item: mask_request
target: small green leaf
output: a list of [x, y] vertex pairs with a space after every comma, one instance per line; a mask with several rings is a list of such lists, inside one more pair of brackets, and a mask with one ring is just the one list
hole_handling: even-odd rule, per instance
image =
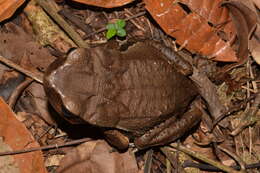
[[114, 23], [110, 23], [106, 25], [106, 29], [108, 30], [112, 29], [116, 29], [116, 25]]
[[126, 36], [126, 32], [125, 29], [119, 28], [116, 33], [119, 37], [125, 37]]
[[116, 21], [116, 25], [119, 27], [117, 28], [124, 28], [126, 24], [125, 20], [119, 19]]
[[106, 33], [106, 38], [109, 39], [113, 37], [117, 34], [117, 30], [115, 29], [109, 29]]

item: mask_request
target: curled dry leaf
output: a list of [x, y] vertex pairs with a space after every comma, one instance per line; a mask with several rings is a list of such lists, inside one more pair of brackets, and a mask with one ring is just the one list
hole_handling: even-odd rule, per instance
[[96, 6], [100, 7], [109, 8], [117, 7], [125, 5], [133, 1], [134, 0], [74, 0], [72, 1], [79, 2], [85, 4]]
[[234, 50], [230, 47], [229, 42], [224, 42], [217, 34], [215, 29], [221, 25], [219, 33], [225, 33], [227, 36], [227, 40], [234, 35], [234, 31], [233, 27], [230, 23], [229, 25], [230, 19], [227, 9], [223, 7], [219, 7], [222, 0], [213, 0], [188, 1], [182, 0], [184, 1], [173, 2], [169, 0], [144, 0], [146, 8], [153, 17], [166, 33], [170, 35], [175, 38], [177, 43], [186, 48], [190, 51], [194, 53], [199, 53], [210, 58], [214, 58], [214, 60], [219, 61], [223, 61], [236, 62], [237, 58]]
[[[15, 115], [8, 106], [3, 100], [4, 99], [0, 98], [0, 136], [3, 137], [4, 141], [3, 142], [7, 144], [13, 150], [20, 150], [33, 147], [39, 147], [39, 145], [34, 139], [30, 133], [22, 123], [16, 119]], [[35, 151], [33, 152], [15, 155], [12, 156], [17, 164], [21, 173], [47, 173], [46, 168], [45, 170], [42, 153], [41, 151]]]
[[229, 10], [232, 16], [233, 22], [235, 26], [237, 32], [237, 36], [239, 43], [238, 51], [237, 52], [238, 62], [227, 66], [221, 70], [224, 73], [230, 70], [235, 67], [239, 66], [243, 64], [248, 60], [249, 50], [248, 46], [249, 44], [249, 40], [252, 34], [256, 27], [257, 17], [256, 19], [256, 14], [252, 10], [242, 3], [237, 1], [228, 1], [221, 4], [225, 6], [229, 9]]
[[[260, 5], [260, 1], [258, 0], [247, 1], [239, 0], [234, 0], [237, 1], [240, 3], [242, 3], [251, 10], [250, 13], [254, 12], [257, 18], [257, 24], [255, 31], [254, 29], [252, 35], [249, 41], [249, 49], [251, 53], [252, 56], [257, 63], [260, 64], [260, 39], [259, 41], [260, 35], [260, 17], [259, 13]], [[244, 13], [246, 14], [245, 11]], [[248, 16], [250, 17], [249, 14]]]
[[80, 145], [67, 154], [61, 161], [60, 166], [57, 171], [59, 173], [83, 173], [87, 172], [96, 173], [137, 173], [138, 169], [134, 155], [129, 152], [121, 153], [115, 152], [106, 142], [101, 140], [87, 142]]
[[0, 21], [2, 21], [6, 19], [10, 18], [17, 9], [18, 8], [26, 1], [24, 0], [0, 0]]

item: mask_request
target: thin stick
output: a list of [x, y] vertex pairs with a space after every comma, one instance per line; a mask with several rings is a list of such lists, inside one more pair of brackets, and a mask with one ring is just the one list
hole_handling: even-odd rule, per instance
[[147, 158], [146, 156], [144, 168], [144, 173], [151, 173], [151, 169], [153, 157], [153, 149], [150, 149], [146, 154]]
[[1, 62], [10, 67], [30, 77], [36, 81], [42, 84], [43, 82], [43, 74], [39, 72], [33, 72], [23, 68], [23, 67], [20, 66], [16, 64], [10, 60], [0, 55], [0, 62]]
[[242, 173], [242, 171], [237, 171], [225, 165], [224, 165], [217, 161], [215, 161], [204, 156], [204, 155], [197, 153], [199, 152], [195, 152], [191, 150], [190, 150], [182, 145], [179, 145], [175, 143], [171, 143], [173, 144], [170, 144], [170, 146], [185, 153], [185, 154], [189, 154], [188, 155], [200, 160], [204, 162], [214, 166], [222, 170], [223, 171], [230, 173]]
[[241, 170], [245, 171], [246, 168], [245, 167], [246, 164], [244, 162], [239, 156], [233, 153], [225, 148], [221, 146], [217, 146], [218, 148], [233, 158], [240, 166]]
[[11, 151], [4, 152], [0, 152], [0, 156], [11, 155], [26, 153], [35, 151], [44, 150], [55, 149], [56, 147], [56, 149], [69, 146], [79, 144], [90, 141], [92, 140], [89, 138], [82, 138], [84, 139], [75, 140], [68, 142], [67, 142], [63, 144], [54, 144], [41, 147], [30, 148], [21, 150]]
[[87, 34], [93, 32], [93, 31], [92, 27], [88, 24], [84, 23], [83, 21], [73, 14], [71, 13], [69, 9], [65, 9], [65, 8], [61, 10], [57, 13], [59, 14], [66, 18], [67, 19], [77, 27]]
[[[217, 172], [221, 171], [220, 169], [215, 167], [211, 165], [200, 163], [196, 163], [189, 160], [185, 160], [187, 161], [184, 161], [183, 166], [184, 168], [191, 167], [196, 168], [207, 171], [214, 172], [212, 171]], [[259, 169], [260, 167], [260, 163], [258, 163], [260, 162], [256, 163], [245, 165], [246, 169]], [[236, 166], [230, 166], [233, 168], [237, 170], [240, 170], [240, 166], [238, 165], [234, 165]]]

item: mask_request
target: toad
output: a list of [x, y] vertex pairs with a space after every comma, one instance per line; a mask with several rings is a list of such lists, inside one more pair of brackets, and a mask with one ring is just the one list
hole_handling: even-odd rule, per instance
[[[162, 145], [170, 142], [180, 137], [200, 121], [200, 116], [199, 111], [192, 107], [198, 113], [194, 113], [187, 111], [191, 102], [197, 94], [196, 88], [192, 82], [185, 76], [178, 72], [161, 51], [149, 44], [144, 42], [139, 42], [122, 52], [117, 50], [104, 47], [99, 47], [87, 49], [79, 48], [70, 52], [66, 58], [62, 59], [58, 59], [51, 64], [47, 70], [44, 79], [44, 88], [51, 104], [64, 118], [73, 123], [84, 123], [103, 128], [112, 133], [107, 133], [109, 141], [121, 149], [127, 147], [128, 143], [123, 141], [121, 137], [126, 135], [132, 139], [136, 147], [141, 149], [157, 145]], [[121, 133], [114, 133], [114, 129]]]

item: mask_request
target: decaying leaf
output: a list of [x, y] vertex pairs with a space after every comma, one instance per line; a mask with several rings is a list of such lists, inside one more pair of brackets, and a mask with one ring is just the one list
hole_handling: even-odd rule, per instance
[[[34, 139], [30, 133], [22, 123], [16, 119], [15, 115], [8, 106], [3, 100], [4, 99], [0, 98], [0, 136], [3, 137], [3, 142], [7, 144], [13, 150], [19, 150], [34, 147], [39, 147], [39, 145]], [[42, 153], [41, 151], [36, 151], [34, 152], [14, 155], [12, 156], [17, 164], [21, 173], [47, 173], [46, 168], [45, 170]]]
[[0, 0], [0, 21], [2, 21], [6, 19], [10, 18], [17, 9], [18, 8], [26, 1], [24, 0]]
[[72, 1], [79, 2], [85, 4], [92, 5], [100, 7], [109, 8], [117, 7], [125, 5], [133, 1], [134, 0], [74, 0]]
[[[216, 30], [217, 26], [224, 25], [231, 21], [227, 9], [223, 7], [219, 7], [222, 0], [209, 1], [211, 0], [191, 1], [179, 1], [173, 2], [169, 0], [144, 0], [146, 8], [153, 17], [166, 33], [176, 38], [176, 42], [190, 51], [194, 53], [199, 53], [203, 55], [218, 61], [225, 61], [236, 62], [237, 58], [234, 50], [230, 47], [229, 42], [225, 42], [217, 35]], [[228, 29], [227, 28], [233, 27], [230, 25], [221, 31], [226, 33], [230, 39], [233, 34], [234, 29]], [[228, 30], [231, 33], [227, 33], [227, 29]]]
[[137, 173], [138, 170], [134, 155], [129, 152], [122, 153], [114, 152], [112, 148], [104, 141], [100, 140], [88, 142], [80, 145], [65, 156], [61, 161], [60, 166], [57, 171], [59, 173], [83, 173], [87, 172], [96, 173]]

